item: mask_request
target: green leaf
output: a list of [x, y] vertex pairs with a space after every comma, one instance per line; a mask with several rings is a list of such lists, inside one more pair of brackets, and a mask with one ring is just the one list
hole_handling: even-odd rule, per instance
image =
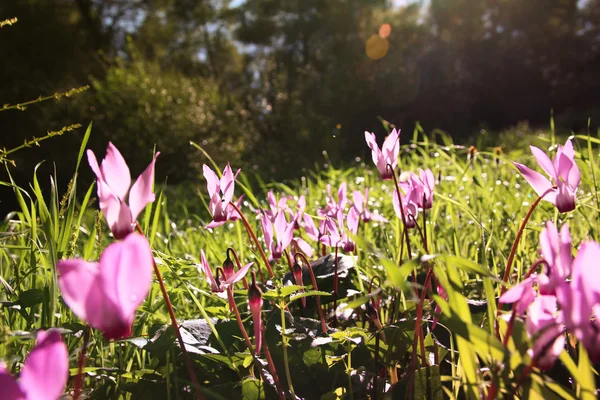
[[31, 289], [21, 293], [19, 296], [18, 302], [21, 306], [25, 308], [29, 308], [37, 305], [42, 303], [44, 299], [44, 291], [41, 289]]

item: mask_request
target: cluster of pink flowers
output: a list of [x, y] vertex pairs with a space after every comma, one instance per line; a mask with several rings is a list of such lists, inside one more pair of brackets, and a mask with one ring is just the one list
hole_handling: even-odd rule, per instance
[[[153, 258], [149, 243], [144, 236], [135, 232], [136, 218], [148, 204], [154, 201], [155, 196], [152, 190], [156, 154], [150, 164], [132, 185], [128, 166], [116, 147], [109, 142], [106, 157], [99, 166], [94, 154], [88, 150], [88, 161], [97, 178], [97, 190], [100, 207], [116, 242], [106, 247], [98, 262], [91, 262], [81, 259], [70, 259], [59, 261], [56, 266], [59, 274], [58, 283], [62, 293], [62, 298], [73, 313], [93, 327], [102, 331], [106, 339], [116, 339], [130, 336], [136, 310], [146, 297], [152, 281]], [[25, 361], [18, 381], [9, 375], [4, 365], [0, 365], [0, 383], [6, 399], [58, 399], [63, 393], [68, 375], [69, 362], [67, 349], [57, 331], [38, 331], [37, 344]]]
[[600, 245], [592, 241], [581, 243], [576, 257], [572, 257], [572, 246], [570, 233], [567, 223], [561, 228], [560, 233], [552, 222], [548, 222], [540, 236], [541, 251], [545, 268], [543, 272], [532, 275], [511, 288], [500, 299], [501, 303], [514, 304], [516, 316], [526, 317], [526, 329], [530, 336], [537, 338], [530, 352], [535, 365], [542, 369], [549, 369], [565, 347], [565, 329], [571, 332], [587, 350], [590, 358], [596, 362], [600, 360], [600, 323], [598, 319], [600, 315], [600, 281], [594, 264], [600, 257]]

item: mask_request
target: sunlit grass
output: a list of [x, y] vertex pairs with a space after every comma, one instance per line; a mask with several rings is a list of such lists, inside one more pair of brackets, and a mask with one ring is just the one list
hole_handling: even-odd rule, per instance
[[[426, 234], [435, 274], [449, 295], [448, 301], [435, 296], [444, 313], [433, 336], [429, 330], [434, 311], [426, 299], [424, 320], [427, 354], [419, 356], [430, 366], [418, 369], [413, 387], [415, 398], [477, 397], [486, 392], [491, 378], [510, 391], [525, 366], [527, 345], [521, 324], [515, 329], [521, 336], [510, 342], [507, 350], [495, 336], [496, 302], [506, 261], [520, 223], [537, 196], [510, 161], [517, 158], [534, 169], [535, 163], [527, 151], [503, 153], [492, 147], [473, 150], [452, 144], [446, 136], [439, 145], [416, 133], [402, 135], [401, 172], [430, 168], [437, 179], [433, 207], [426, 215]], [[384, 371], [386, 378], [377, 381], [379, 394], [390, 383], [389, 399], [405, 392], [411, 378], [408, 369], [414, 333], [415, 303], [411, 274], [424, 275], [424, 245], [419, 233], [410, 231], [412, 257], [400, 255], [402, 225], [392, 208], [393, 181], [382, 181], [370, 158], [342, 169], [333, 166], [313, 172], [292, 184], [260, 183], [251, 190], [250, 182], [262, 181], [241, 173], [236, 195], [246, 194], [243, 209], [257, 233], [262, 230], [254, 211], [266, 206], [266, 191], [293, 196], [292, 204], [304, 194], [309, 215], [324, 205], [327, 184], [335, 191], [341, 182], [347, 182], [349, 191], [370, 189], [370, 210], [384, 215], [390, 222], [359, 225], [356, 269], [346, 281], [349, 297], [344, 290], [336, 301], [356, 306], [355, 316], [342, 324], [345, 328], [329, 334], [331, 341], [316, 346], [311, 335], [296, 326], [285, 339], [295, 394], [307, 398], [364, 397], [374, 389], [368, 384], [375, 369]], [[63, 303], [56, 282], [56, 261], [73, 256], [95, 261], [112, 238], [99, 214], [94, 185], [79, 191], [75, 176], [67, 193], [58, 193], [55, 180], [49, 195], [43, 195], [37, 182], [49, 178], [33, 174], [31, 182], [4, 182], [12, 187], [21, 207], [5, 219], [0, 236], [0, 321], [0, 358], [16, 368], [32, 345], [33, 332], [41, 328], [62, 327], [71, 357], [71, 376], [75, 375], [83, 325]], [[208, 398], [271, 398], [276, 394], [252, 367], [252, 360], [225, 300], [212, 293], [198, 270], [200, 250], [204, 250], [213, 269], [224, 261], [227, 247], [234, 247], [243, 262], [262, 262], [239, 220], [209, 231], [203, 227], [210, 222], [202, 177], [198, 180], [198, 190], [182, 190], [188, 198], [179, 198], [177, 189], [166, 189], [156, 182], [157, 199], [139, 218], [167, 287], [178, 319], [201, 327], [203, 334], [184, 324], [199, 379]], [[99, 398], [187, 398], [190, 382], [172, 333], [160, 333], [170, 322], [156, 281], [135, 320], [132, 339], [109, 342], [93, 331], [87, 354], [85, 391]], [[577, 135], [575, 145], [582, 178], [576, 210], [566, 215], [558, 213], [550, 203], [542, 202], [529, 221], [518, 249], [510, 276], [513, 283], [519, 281], [539, 255], [539, 233], [547, 220], [560, 224], [569, 221], [575, 249], [583, 239], [598, 239], [600, 216], [598, 193], [597, 139]], [[280, 303], [266, 306], [267, 341], [283, 386], [287, 388], [280, 328], [282, 324]], [[536, 370], [518, 394], [525, 397], [525, 391], [575, 397], [580, 383], [577, 376], [570, 386]], [[369, 283], [376, 276], [380, 280], [385, 341], [368, 329], [361, 306], [368, 302]], [[265, 300], [280, 299], [294, 316], [283, 324], [287, 328], [302, 315], [317, 319], [316, 311], [301, 311], [301, 303], [281, 292], [281, 277], [290, 270], [286, 262], [275, 264], [274, 290], [265, 294]], [[234, 296], [247, 326], [251, 325], [246, 303], [246, 292], [239, 284]], [[466, 300], [487, 300], [487, 304], [473, 311]], [[457, 340], [438, 338], [441, 329]], [[540, 141], [547, 149], [553, 145], [549, 139]], [[569, 367], [569, 355], [563, 354], [563, 362]], [[331, 291], [325, 284], [319, 290]], [[323, 298], [330, 308], [331, 299]]]

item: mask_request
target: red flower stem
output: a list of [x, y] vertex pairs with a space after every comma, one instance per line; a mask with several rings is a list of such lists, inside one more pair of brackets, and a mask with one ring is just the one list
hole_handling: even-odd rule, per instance
[[288, 249], [284, 250], [288, 264], [290, 272], [293, 274], [293, 272], [292, 261], [290, 256], [287, 250]]
[[[521, 224], [514, 241], [509, 255], [503, 277], [503, 283], [508, 283], [509, 281], [511, 268], [516, 252], [517, 248], [526, 225], [537, 206], [545, 195], [556, 189], [553, 187], [546, 191], [536, 199], [529, 209], [526, 215]], [[495, 326], [496, 324], [496, 335], [499, 339], [499, 326], [497, 322], [500, 314], [500, 307], [497, 308]], [[506, 286], [502, 284], [500, 292], [500, 297], [507, 291]]]
[[273, 360], [270, 353], [265, 336], [266, 327], [263, 327], [262, 335], [263, 335], [262, 345], [263, 349], [263, 353], [267, 362], [267, 365], [271, 373], [280, 399], [285, 400], [286, 398], [278, 377]]
[[[513, 303], [512, 312], [511, 317], [507, 325], [507, 329], [505, 335], [503, 339], [503, 345], [506, 346], [510, 337], [512, 334], [514, 324], [516, 316], [516, 307], [517, 303]], [[531, 267], [523, 279], [526, 279], [530, 277], [538, 266], [547, 262], [542, 259], [535, 262]]]
[[[265, 265], [269, 273], [271, 279], [274, 277], [274, 274], [266, 256], [258, 240], [256, 235], [252, 229], [248, 221], [238, 206], [235, 203], [231, 202], [228, 204], [233, 207], [238, 213], [243, 222], [248, 233], [250, 235], [259, 251]], [[261, 268], [259, 266], [259, 273], [263, 282], [265, 281]]]
[[[256, 357], [256, 353], [253, 346], [248, 334], [243, 324], [239, 310], [233, 296], [232, 288], [228, 288], [227, 291], [228, 298], [233, 310], [240, 330], [244, 339], [244, 341], [250, 352], [255, 364], [264, 375], [264, 369], [261, 363], [257, 361]], [[280, 399], [285, 399], [283, 392], [279, 384], [278, 378], [273, 366], [271, 373], [274, 378], [277, 387], [278, 395]], [[263, 376], [264, 382], [268, 381], [266, 377], [267, 376]], [[265, 350], [265, 354], [269, 351], [267, 350], [269, 349]], [[263, 339], [263, 343], [265, 342]], [[272, 365], [272, 359], [271, 362]]]
[[87, 346], [89, 341], [90, 331], [90, 326], [85, 326], [84, 330], [82, 347], [78, 361], [78, 375], [77, 373], [75, 384], [73, 396], [73, 400], [78, 400], [80, 395], [83, 379], [83, 371], [85, 363], [86, 354]]
[[[399, 203], [399, 207], [401, 212], [401, 218], [404, 226], [406, 227], [406, 218], [403, 207], [402, 198], [401, 198], [399, 186], [395, 172], [393, 168], [390, 164], [386, 164], [386, 168], [390, 170], [392, 174], [394, 182]], [[409, 259], [412, 258], [412, 254], [410, 245], [410, 241], [408, 235], [408, 231], [404, 228], [404, 239], [406, 240], [408, 255]]]
[[[192, 362], [186, 349], [182, 338], [173, 308], [160, 271], [153, 257], [153, 267], [169, 314], [172, 326], [174, 330], [181, 349], [188, 372], [189, 375], [196, 390], [198, 400], [203, 400], [204, 398], [200, 390], [201, 387], [194, 371]], [[139, 223], [136, 223], [136, 230], [143, 235], [143, 232]]]
[[233, 310], [240, 330], [244, 339], [246, 345], [251, 353], [252, 357], [255, 357], [255, 353], [254, 348], [246, 330], [244, 326], [238, 309], [234, 299], [232, 289], [228, 287], [227, 293], [230, 305]]
[[[378, 313], [379, 313], [380, 306], [381, 296], [382, 295], [378, 294], [377, 299], [376, 301], [375, 297], [374, 295], [371, 299], [373, 307], [374, 306]], [[377, 279], [378, 283], [377, 282], [378, 287], [381, 287], [381, 280], [379, 276], [376, 275], [371, 279], [369, 287], [369, 292], [367, 293], [371, 294], [374, 281]]]
[[[234, 258], [235, 259], [238, 270], [239, 271], [242, 267], [241, 263], [234, 249], [230, 247], [230, 248], [227, 249], [227, 251], [232, 253]], [[248, 290], [249, 287], [246, 279], [245, 276], [242, 278], [245, 289]]]
[[[298, 252], [294, 256], [295, 258], [299, 257], [303, 259], [304, 263], [306, 264], [310, 274], [313, 287], [313, 290], [318, 291], [318, 288], [315, 276], [311, 265], [308, 261], [304, 254]], [[319, 294], [315, 296], [316, 299], [319, 316], [321, 323], [322, 332], [325, 334], [327, 333], [327, 327], [324, 316]]]
[[[516, 237], [511, 248], [511, 251], [508, 258], [503, 278], [503, 283], [509, 283], [509, 280], [512, 263], [514, 259], [519, 242], [522, 235], [524, 231], [525, 227], [531, 216], [533, 212], [541, 200], [549, 193], [554, 190], [554, 188], [550, 188], [536, 199], [536, 200], [531, 206], [528, 212], [523, 220]], [[501, 288], [501, 295], [505, 293], [506, 287], [503, 285]]]

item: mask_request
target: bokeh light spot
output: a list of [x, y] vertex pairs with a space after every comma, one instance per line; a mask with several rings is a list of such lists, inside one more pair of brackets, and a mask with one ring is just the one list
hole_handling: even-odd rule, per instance
[[373, 60], [377, 60], [383, 58], [387, 53], [389, 48], [389, 44], [387, 39], [383, 38], [378, 35], [373, 35], [367, 40], [365, 50], [368, 57]]
[[386, 38], [391, 34], [391, 31], [392, 29], [390, 24], [385, 23], [381, 25], [379, 29], [379, 35], [380, 37], [385, 39]]

